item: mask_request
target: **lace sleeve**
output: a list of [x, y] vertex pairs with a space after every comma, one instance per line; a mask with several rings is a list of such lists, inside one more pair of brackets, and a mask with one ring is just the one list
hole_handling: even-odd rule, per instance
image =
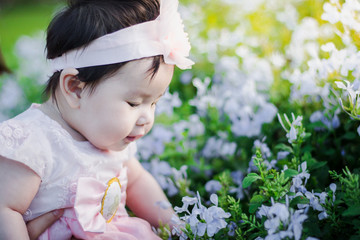
[[24, 125], [23, 122], [12, 119], [0, 124], [0, 155], [6, 158], [20, 162], [24, 164], [30, 168], [43, 179], [45, 170], [45, 169], [50, 151], [49, 150], [49, 144], [45, 140], [41, 132], [34, 131], [34, 128], [30, 128]]

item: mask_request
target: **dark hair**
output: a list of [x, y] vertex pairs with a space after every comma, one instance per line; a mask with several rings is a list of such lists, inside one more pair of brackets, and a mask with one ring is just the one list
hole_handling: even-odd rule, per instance
[[[82, 47], [86, 47], [91, 41], [102, 36], [133, 25], [144, 22], [153, 20], [159, 15], [160, 7], [158, 0], [68, 0], [68, 6], [56, 15], [48, 26], [46, 43], [47, 55], [47, 59], [52, 59], [60, 56], [70, 50]], [[80, 68], [77, 69], [79, 72], [77, 76], [81, 82], [85, 82], [86, 87], [90, 86], [92, 92], [105, 76], [109, 76], [114, 73], [127, 63], [126, 62], [112, 64]], [[44, 91], [44, 95], [49, 96], [51, 93], [55, 98], [55, 91], [59, 83], [60, 71], [56, 71], [49, 79], [46, 87]], [[153, 59], [153, 63], [149, 71], [153, 76], [158, 70], [163, 57], [156, 55]]]

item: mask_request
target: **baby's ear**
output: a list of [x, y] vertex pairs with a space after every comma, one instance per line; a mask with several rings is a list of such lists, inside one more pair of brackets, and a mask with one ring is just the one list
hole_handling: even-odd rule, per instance
[[84, 82], [81, 82], [77, 76], [78, 72], [79, 71], [73, 68], [67, 68], [61, 71], [59, 82], [60, 86], [60, 90], [67, 102], [71, 108], [79, 108], [79, 102], [81, 98], [81, 94], [84, 88], [85, 84]]

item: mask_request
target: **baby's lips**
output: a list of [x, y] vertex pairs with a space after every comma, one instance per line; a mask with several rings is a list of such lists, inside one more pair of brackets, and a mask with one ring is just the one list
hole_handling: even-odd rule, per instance
[[130, 135], [126, 137], [127, 140], [131, 142], [134, 141], [135, 141], [142, 137], [144, 135], [138, 135], [130, 136]]

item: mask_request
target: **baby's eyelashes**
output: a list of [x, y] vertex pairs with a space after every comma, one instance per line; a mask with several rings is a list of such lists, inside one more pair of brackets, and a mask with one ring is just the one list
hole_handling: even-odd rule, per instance
[[[141, 105], [141, 103], [134, 102], [128, 101], [127, 100], [127, 104], [132, 107], [137, 107]], [[158, 104], [159, 99], [151, 103], [151, 106], [156, 106], [157, 102]]]
[[156, 106], [156, 105], [158, 102], [158, 100], [156, 101], [151, 104], [152, 106]]
[[132, 107], [136, 107], [140, 105], [140, 103], [128, 102], [130, 101], [126, 102]]

